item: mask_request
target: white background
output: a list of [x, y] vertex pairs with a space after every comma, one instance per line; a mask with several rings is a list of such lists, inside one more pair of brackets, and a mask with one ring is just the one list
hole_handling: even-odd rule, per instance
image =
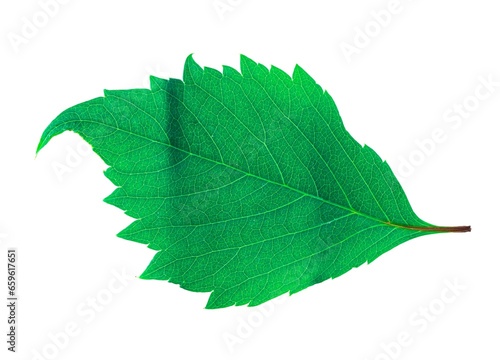
[[[20, 329], [18, 358], [23, 359], [50, 359], [192, 359], [199, 357], [213, 359], [300, 358], [323, 359], [417, 359], [499, 359], [500, 319], [498, 201], [498, 144], [500, 105], [500, 86], [482, 94], [483, 100], [473, 100], [481, 78], [500, 81], [499, 10], [494, 1], [402, 1], [382, 27], [373, 23], [376, 14], [393, 8], [388, 1], [306, 1], [222, 0], [231, 9], [219, 14], [212, 0], [184, 1], [68, 1], [44, 18], [40, 1], [26, 0], [0, 4], [1, 33], [0, 102], [0, 269], [5, 269], [6, 249], [12, 245], [20, 250]], [[274, 65], [290, 73], [298, 62], [334, 98], [348, 130], [361, 143], [369, 144], [395, 170], [418, 216], [437, 225], [472, 225], [472, 233], [427, 236], [407, 242], [376, 260], [345, 275], [256, 308], [240, 307], [205, 311], [208, 294], [188, 292], [171, 283], [134, 279], [148, 264], [154, 253], [145, 246], [117, 238], [115, 234], [132, 222], [122, 211], [101, 201], [115, 188], [101, 173], [107, 167], [95, 154], [75, 155], [82, 147], [80, 137], [69, 132], [57, 137], [35, 158], [35, 150], [42, 131], [63, 109], [101, 95], [103, 90], [146, 87], [148, 74], [181, 79], [184, 60], [192, 52], [198, 64], [219, 69], [224, 64], [239, 68], [239, 54], [244, 54], [267, 66]], [[442, 116], [466, 101], [470, 110], [448, 123]], [[341, 49], [361, 39], [359, 31], [371, 34], [350, 58]], [[445, 304], [441, 296], [451, 297], [445, 282], [458, 282], [464, 288]], [[22, 35], [25, 21], [38, 23], [36, 33]], [[0, 270], [0, 294], [6, 294], [6, 270]], [[0, 322], [1, 335], [6, 328], [6, 307], [1, 305]], [[0, 359], [7, 359], [6, 336], [1, 336]], [[418, 309], [431, 306], [432, 321], [424, 319]], [[87, 304], [93, 296], [101, 300], [99, 313]], [[409, 334], [411, 340], [395, 346], [401, 332]], [[121, 283], [112, 281], [123, 271], [130, 275]], [[54, 169], [62, 165], [71, 171], [58, 175]], [[62, 335], [67, 326], [75, 326], [72, 336]], [[440, 142], [429, 140], [434, 132], [441, 132]], [[418, 141], [427, 143], [427, 154], [418, 148]], [[402, 168], [404, 161], [413, 162], [412, 171]], [[111, 299], [109, 285], [116, 289]]]

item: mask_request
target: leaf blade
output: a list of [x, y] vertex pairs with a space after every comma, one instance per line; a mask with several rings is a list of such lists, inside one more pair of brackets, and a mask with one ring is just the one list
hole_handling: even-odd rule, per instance
[[201, 68], [190, 55], [186, 60], [183, 80], [151, 78], [151, 89], [105, 91], [104, 96], [72, 107], [56, 118], [43, 133], [37, 152], [54, 136], [66, 130], [75, 131], [93, 146], [94, 151], [110, 166], [104, 174], [118, 187], [105, 201], [122, 209], [136, 220], [117, 235], [146, 245], [158, 252], [140, 278], [167, 280], [191, 291], [211, 292], [207, 308], [247, 304], [256, 305], [287, 292], [294, 293], [324, 280], [342, 275], [352, 268], [373, 260], [401, 243], [428, 233], [451, 231], [424, 222], [414, 213], [402, 188], [388, 165], [371, 148], [358, 144], [345, 129], [333, 99], [299, 66], [295, 67], [292, 77], [275, 67], [268, 69], [244, 56], [241, 57], [241, 73], [225, 66], [222, 73], [210, 68]]

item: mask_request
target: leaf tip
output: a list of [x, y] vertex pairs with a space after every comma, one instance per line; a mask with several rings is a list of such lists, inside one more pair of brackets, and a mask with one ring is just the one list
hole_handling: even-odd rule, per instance
[[240, 54], [240, 63], [251, 62], [253, 62], [249, 57], [243, 54]]
[[53, 137], [47, 135], [47, 128], [44, 133], [42, 135], [36, 149], [35, 154], [35, 159], [40, 151], [41, 151], [50, 140]]
[[184, 67], [184, 73], [183, 77], [185, 82], [188, 82], [188, 80], [193, 81], [193, 74], [198, 72], [202, 72], [203, 71], [202, 67], [198, 64], [196, 62], [193, 57], [193, 53], [190, 53], [186, 59]]
[[150, 75], [149, 77], [150, 89], [152, 91], [156, 91], [162, 89], [164, 89], [169, 80], [157, 77], [153, 75]]
[[42, 139], [41, 139], [37, 146], [35, 153], [35, 160], [39, 152], [44, 146]]
[[258, 64], [248, 57], [242, 54], [240, 54], [240, 70], [242, 75], [246, 76], [250, 74], [252, 69], [253, 69], [258, 66]]
[[149, 276], [148, 277], [147, 268], [143, 273], [136, 277], [139, 279], [144, 280], [151, 280], [152, 278], [153, 277]]
[[301, 77], [305, 72], [303, 68], [299, 65], [297, 63], [294, 67], [292, 74], [293, 81]]

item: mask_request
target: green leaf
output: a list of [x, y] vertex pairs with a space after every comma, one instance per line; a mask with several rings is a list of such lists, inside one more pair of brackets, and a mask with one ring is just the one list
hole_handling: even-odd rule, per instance
[[241, 56], [241, 73], [225, 65], [222, 72], [209, 68], [201, 68], [190, 55], [186, 60], [183, 80], [151, 78], [151, 89], [104, 91], [106, 95], [69, 108], [58, 116], [43, 133], [37, 152], [53, 137], [67, 130], [80, 134], [109, 167], [104, 174], [118, 187], [105, 201], [118, 207], [137, 220], [117, 235], [146, 245], [158, 252], [140, 278], [166, 280], [191, 291], [211, 293], [206, 308], [217, 308], [242, 304], [257, 305], [287, 292], [291, 294], [328, 279], [338, 277], [353, 268], [372, 261], [382, 254], [412, 238], [431, 233], [470, 231], [470, 227], [438, 227], [423, 221], [414, 213], [402, 188], [388, 165], [370, 147], [358, 144], [345, 129], [333, 99], [301, 68], [296, 65], [292, 77], [276, 67], [267, 68]]

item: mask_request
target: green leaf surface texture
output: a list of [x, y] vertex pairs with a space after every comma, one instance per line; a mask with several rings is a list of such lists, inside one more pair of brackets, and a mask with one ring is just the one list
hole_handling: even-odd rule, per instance
[[206, 308], [218, 308], [236, 305], [258, 305], [285, 293], [293, 294], [310, 286], [341, 275], [353, 268], [372, 261], [396, 246], [421, 235], [450, 231], [468, 231], [465, 227], [438, 227], [423, 221], [414, 213], [402, 188], [388, 165], [370, 147], [361, 145], [346, 131], [333, 99], [298, 65], [291, 76], [271, 65], [270, 69], [241, 55], [241, 72], [225, 65], [222, 72], [207, 67], [201, 68], [190, 55], [186, 60], [182, 80], [151, 77], [150, 89], [104, 91], [104, 96], [74, 106], [61, 113], [44, 131], [37, 150], [43, 148], [51, 138], [67, 130], [78, 133], [108, 165], [105, 175], [118, 188], [104, 201], [121, 209], [136, 220], [117, 235], [122, 238], [145, 244], [157, 252], [140, 278], [166, 280], [193, 292], [211, 292]]

